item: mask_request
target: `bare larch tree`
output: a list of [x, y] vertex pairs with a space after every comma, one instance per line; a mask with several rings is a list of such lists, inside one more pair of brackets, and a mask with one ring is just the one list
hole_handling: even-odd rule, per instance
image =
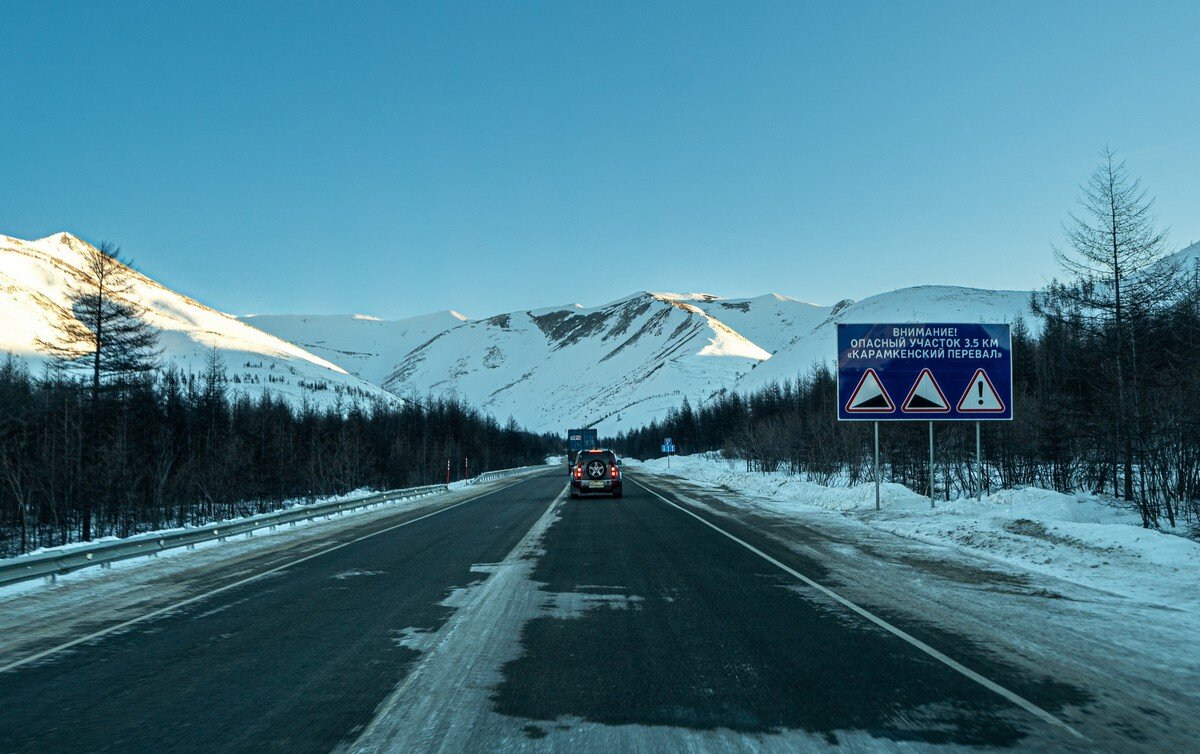
[[[1080, 189], [1079, 212], [1071, 214], [1063, 229], [1067, 248], [1054, 248], [1055, 259], [1072, 280], [1066, 284], [1052, 285], [1046, 294], [1035, 298], [1035, 305], [1043, 315], [1065, 303], [1108, 337], [1113, 368], [1109, 381], [1117, 403], [1113, 421], [1115, 451], [1120, 454], [1123, 467], [1123, 498], [1134, 500], [1134, 451], [1140, 424], [1137, 353], [1138, 329], [1148, 313], [1172, 304], [1181, 294], [1182, 282], [1178, 264], [1168, 258], [1167, 232], [1157, 226], [1153, 203], [1138, 178], [1130, 178], [1125, 161], [1118, 161], [1115, 151], [1105, 147], [1099, 165]], [[1143, 509], [1143, 518], [1148, 526], [1148, 511]]]
[[[134, 274], [116, 246], [104, 242], [97, 248], [85, 243], [77, 246], [82, 260], [77, 277], [68, 294], [70, 311], [57, 322], [58, 337], [52, 340], [39, 340], [39, 346], [52, 357], [54, 367], [70, 375], [86, 369], [90, 379], [90, 400], [88, 442], [83, 454], [93, 472], [93, 481], [104, 477], [100, 462], [103, 447], [104, 419], [101, 398], [106, 390], [119, 391], [133, 382], [145, 378], [158, 367], [158, 331], [146, 321], [145, 310], [132, 296]], [[91, 507], [85, 505], [81, 526], [83, 539], [90, 539]]]

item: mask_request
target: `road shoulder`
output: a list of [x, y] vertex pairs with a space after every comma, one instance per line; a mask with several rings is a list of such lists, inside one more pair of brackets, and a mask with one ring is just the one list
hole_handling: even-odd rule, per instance
[[1065, 710], [1066, 715], [1092, 738], [1121, 748], [1154, 742], [1173, 746], [1193, 741], [1199, 730], [1193, 711], [1200, 698], [1193, 669], [1177, 662], [1177, 649], [1188, 618], [1151, 602], [1137, 603], [1124, 597], [985, 558], [951, 547], [931, 545], [877, 529], [835, 512], [799, 507], [785, 515], [778, 512], [780, 500], [766, 507], [733, 490], [643, 471], [630, 475], [776, 555], [782, 551], [813, 569], [810, 575], [873, 612], [894, 619], [937, 647], [941, 636], [969, 637], [972, 648], [1024, 669], [1033, 677], [1048, 676], [1086, 691], [1093, 699], [1086, 710]]

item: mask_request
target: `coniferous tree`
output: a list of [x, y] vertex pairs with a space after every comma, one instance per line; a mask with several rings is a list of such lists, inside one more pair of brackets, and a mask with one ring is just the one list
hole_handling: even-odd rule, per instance
[[[1135, 498], [1134, 460], [1135, 446], [1142, 438], [1137, 340], [1154, 312], [1176, 300], [1181, 290], [1180, 267], [1167, 258], [1166, 232], [1157, 227], [1152, 201], [1138, 179], [1129, 177], [1127, 166], [1108, 147], [1102, 152], [1100, 164], [1082, 187], [1078, 201], [1081, 212], [1072, 214], [1063, 229], [1068, 248], [1055, 248], [1055, 258], [1070, 278], [1066, 283], [1055, 283], [1033, 300], [1035, 312], [1049, 319], [1063, 320], [1071, 314], [1105, 343], [1104, 350], [1113, 368], [1092, 370], [1091, 374], [1116, 401], [1110, 427], [1114, 453], [1120, 456], [1123, 469], [1123, 495], [1127, 501]], [[1144, 525], [1150, 526], [1149, 510], [1143, 506]]]
[[[106, 429], [112, 429], [112, 415], [105, 412], [101, 399], [104, 391], [123, 390], [148, 379], [157, 367], [157, 331], [145, 320], [146, 310], [131, 296], [134, 273], [113, 244], [102, 243], [99, 248], [84, 243], [79, 250], [83, 263], [68, 296], [68, 307], [57, 324], [57, 339], [39, 341], [40, 347], [51, 356], [53, 365], [60, 371], [69, 374], [84, 372], [89, 375], [90, 392], [87, 439], [84, 455], [89, 481], [95, 486], [109, 482], [111, 467], [104, 462]], [[84, 540], [91, 539], [92, 507], [86, 503], [81, 529]], [[96, 494], [92, 489], [87, 500]]]

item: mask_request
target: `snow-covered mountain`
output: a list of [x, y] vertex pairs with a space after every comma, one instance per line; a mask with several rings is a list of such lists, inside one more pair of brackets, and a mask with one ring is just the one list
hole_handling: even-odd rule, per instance
[[[163, 363], [193, 374], [202, 373], [209, 354], [216, 353], [224, 363], [231, 391], [256, 396], [266, 391], [296, 401], [307, 400], [315, 405], [380, 400], [397, 403], [397, 398], [330, 361], [171, 290], [132, 270], [130, 298], [145, 308], [147, 321], [158, 330]], [[54, 324], [72, 316], [68, 292], [81, 279], [82, 254], [88, 247], [85, 241], [64, 232], [34, 241], [25, 241], [0, 234], [0, 353], [8, 352], [28, 360], [36, 372], [47, 359], [37, 347], [38, 340], [51, 341], [61, 336]]]
[[[578, 304], [511, 312], [476, 321], [450, 310], [391, 322], [364, 315], [258, 315], [235, 320], [137, 275], [137, 295], [162, 333], [167, 359], [192, 371], [201, 370], [206, 352], [215, 346], [247, 392], [269, 389], [284, 395], [322, 401], [344, 394], [375, 397], [457, 396], [504, 421], [509, 415], [531, 430], [556, 432], [568, 426], [597, 426], [605, 434], [640, 426], [688, 398], [696, 405], [722, 390], [752, 391], [773, 382], [797, 378], [818, 362], [833, 363], [838, 322], [970, 321], [1038, 323], [1029, 311], [1029, 292], [985, 290], [945, 286], [918, 286], [824, 307], [777, 294], [729, 299], [706, 293], [638, 293], [591, 309]], [[67, 315], [64, 305], [82, 241], [64, 233], [30, 243], [0, 235], [0, 348], [36, 359], [36, 338], [53, 336], [55, 319]], [[1178, 253], [1178, 257], [1192, 267], [1200, 257], [1200, 243]]]
[[1028, 292], [925, 286], [881, 294], [859, 302], [845, 301], [831, 307], [815, 305], [777, 294], [727, 300], [708, 293], [637, 293], [596, 308], [573, 305], [507, 313], [482, 320], [468, 320], [450, 311], [390, 323], [362, 317], [269, 316], [246, 320], [346, 366], [401, 397], [457, 396], [503, 420], [511, 415], [530, 430], [558, 431], [567, 426], [596, 426], [606, 434], [641, 426], [688, 398], [696, 406], [724, 388], [750, 392], [771, 382], [794, 379], [818, 362], [835, 360], [837, 322], [896, 321], [971, 321], [1014, 322], [1019, 316], [1029, 319]]
[[816, 305], [774, 293], [751, 298], [727, 299], [709, 294], [678, 294], [663, 293], [655, 295], [665, 299], [685, 301], [701, 309], [711, 316], [727, 325], [772, 354], [791, 343], [799, 334], [808, 332], [829, 316], [833, 307]]
[[687, 397], [704, 398], [717, 386], [731, 384], [771, 354], [688, 300], [641, 292], [599, 307], [587, 308], [578, 305], [509, 313], [458, 325], [440, 333], [399, 362], [382, 386], [404, 397], [428, 394], [456, 395], [503, 420], [510, 415], [529, 428], [554, 431], [566, 426], [602, 425], [608, 431], [639, 426]]
[[468, 320], [463, 314], [450, 310], [398, 320], [384, 320], [368, 315], [253, 315], [242, 317], [242, 321], [290, 342], [343, 367], [352, 373], [376, 385], [381, 385], [398, 363], [412, 351], [437, 335]]

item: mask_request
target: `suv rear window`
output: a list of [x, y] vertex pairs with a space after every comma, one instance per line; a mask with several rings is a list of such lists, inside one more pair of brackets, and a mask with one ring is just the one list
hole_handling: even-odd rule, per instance
[[594, 459], [598, 457], [610, 464], [617, 464], [615, 454], [610, 451], [582, 451], [579, 455], [576, 463], [581, 464], [588, 460]]

